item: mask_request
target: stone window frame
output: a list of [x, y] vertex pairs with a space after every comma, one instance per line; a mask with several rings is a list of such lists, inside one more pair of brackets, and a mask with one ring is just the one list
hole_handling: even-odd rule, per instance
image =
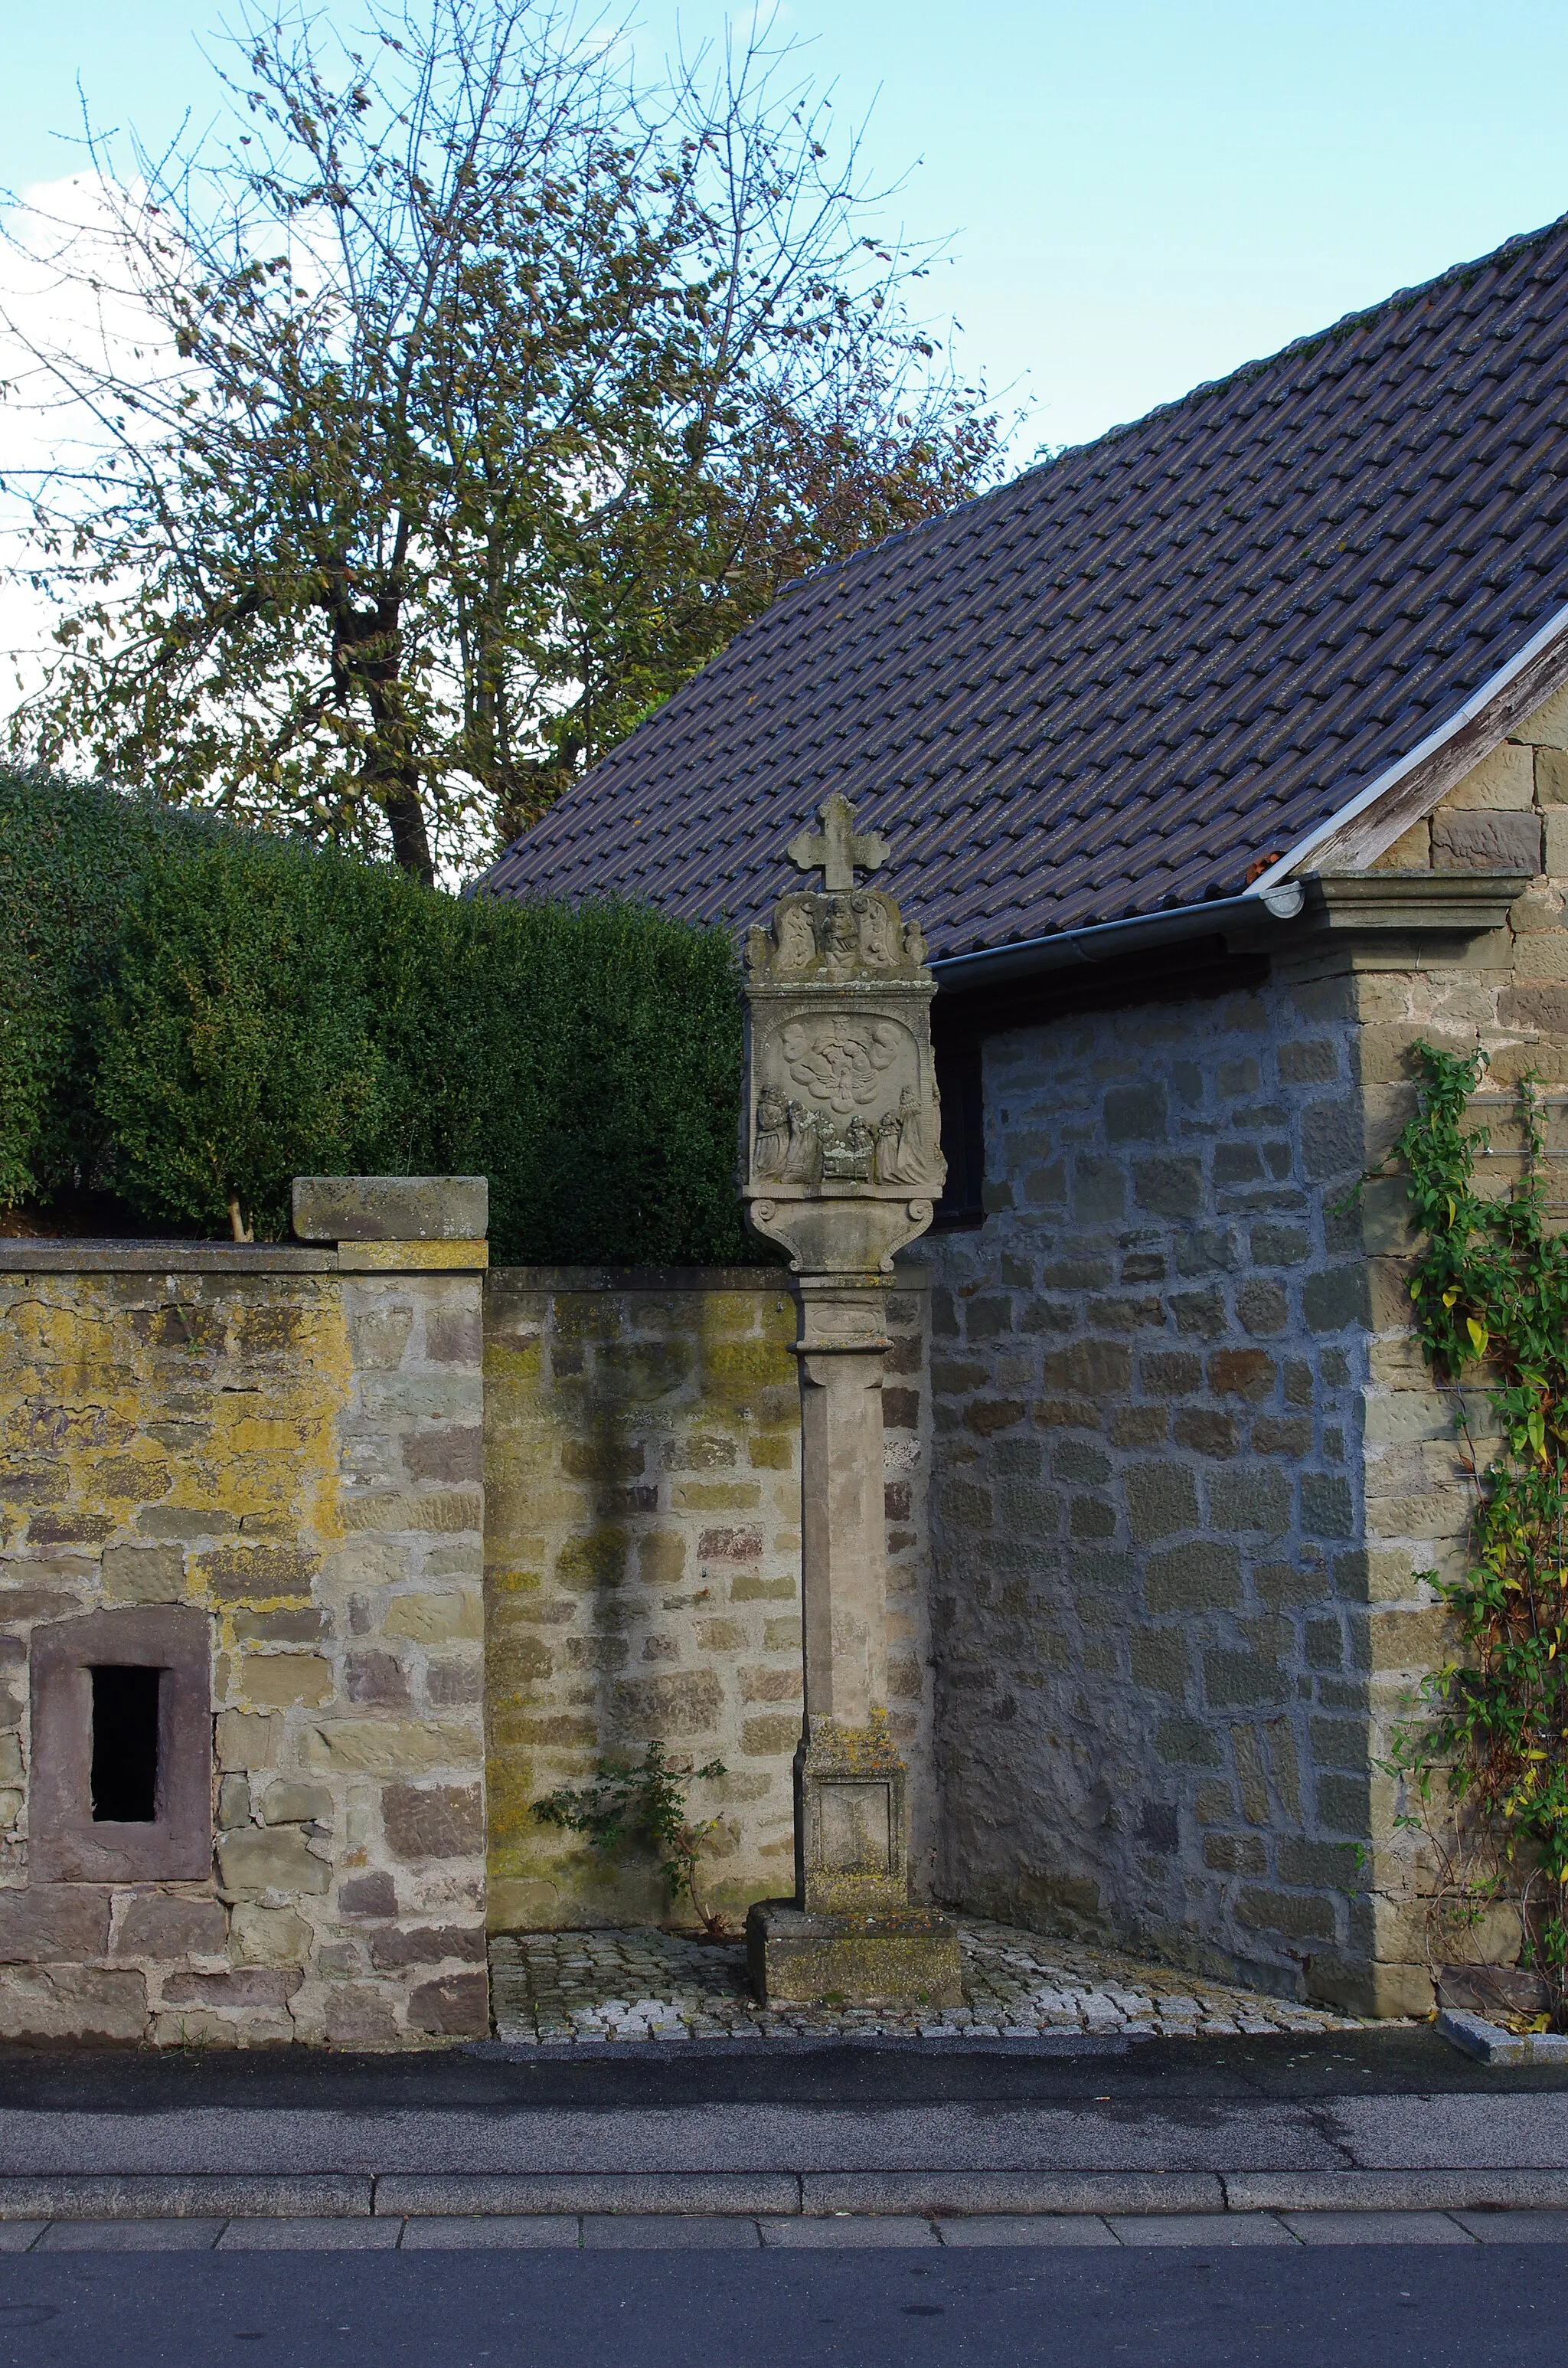
[[[31, 1727], [28, 1866], [33, 1878], [59, 1882], [132, 1882], [206, 1879], [212, 1869], [212, 1785], [211, 1622], [207, 1613], [189, 1606], [142, 1606], [98, 1611], [33, 1629], [30, 1651]], [[165, 1673], [159, 1692], [159, 1765], [155, 1818], [148, 1823], [94, 1821], [91, 1802], [92, 1669], [95, 1666], [152, 1667]]]

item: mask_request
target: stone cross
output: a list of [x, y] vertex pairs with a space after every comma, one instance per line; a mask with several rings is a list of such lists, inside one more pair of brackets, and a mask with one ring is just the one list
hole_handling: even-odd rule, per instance
[[889, 851], [878, 833], [856, 834], [849, 800], [835, 793], [821, 806], [822, 833], [801, 832], [788, 851], [801, 871], [823, 870], [825, 887], [790, 892], [747, 938], [746, 1077], [743, 1115], [742, 1190], [752, 1230], [789, 1249], [798, 1301], [801, 1442], [804, 1728], [796, 1760], [796, 1897], [754, 1904], [747, 1921], [749, 1967], [760, 1995], [777, 2002], [842, 1998], [933, 2008], [961, 2003], [956, 1928], [908, 1892], [905, 1770], [892, 1733], [888, 1702], [882, 1383], [887, 1351], [886, 1304], [895, 1252], [929, 1225], [945, 1175], [928, 1019], [935, 986], [920, 932], [883, 888], [855, 886], [855, 871], [879, 868]]
[[890, 850], [887, 842], [879, 833], [856, 834], [851, 802], [836, 791], [826, 799], [818, 811], [823, 831], [802, 830], [789, 845], [787, 852], [791, 862], [802, 872], [822, 869], [827, 894], [848, 894], [854, 889], [854, 870], [875, 871], [886, 863]]

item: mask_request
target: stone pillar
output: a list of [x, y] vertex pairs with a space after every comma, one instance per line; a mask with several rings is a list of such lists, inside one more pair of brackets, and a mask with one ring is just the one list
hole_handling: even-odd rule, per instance
[[891, 895], [855, 886], [856, 869], [875, 869], [886, 857], [881, 839], [856, 835], [847, 801], [835, 795], [821, 808], [822, 834], [802, 833], [789, 851], [802, 871], [824, 870], [824, 892], [788, 894], [748, 940], [746, 1087], [743, 1117], [742, 1188], [752, 1229], [788, 1247], [797, 1281], [801, 1426], [804, 1727], [795, 1763], [796, 1898], [754, 1904], [747, 1924], [750, 1969], [760, 1997], [775, 2001], [950, 2005], [961, 2002], [956, 1928], [908, 1896], [905, 1770], [890, 1736], [886, 1695], [886, 1590], [882, 1402], [886, 1304], [895, 1251], [927, 1227], [945, 1171], [928, 1030], [933, 983], [917, 928], [904, 925]]

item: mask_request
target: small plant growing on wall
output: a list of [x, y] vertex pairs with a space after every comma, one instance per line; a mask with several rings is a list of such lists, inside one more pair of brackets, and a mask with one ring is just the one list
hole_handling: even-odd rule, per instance
[[641, 1762], [601, 1759], [591, 1783], [580, 1788], [562, 1786], [532, 1804], [533, 1814], [546, 1823], [585, 1835], [594, 1847], [608, 1853], [638, 1840], [657, 1850], [672, 1910], [687, 1896], [705, 1931], [714, 1939], [730, 1936], [723, 1915], [704, 1905], [698, 1887], [698, 1861], [721, 1821], [717, 1816], [694, 1825], [687, 1813], [687, 1790], [692, 1782], [717, 1780], [728, 1771], [718, 1759], [699, 1768], [672, 1766], [661, 1741], [651, 1741]]
[[[1420, 1574], [1454, 1615], [1460, 1651], [1423, 1680], [1418, 1706], [1396, 1731], [1386, 1771], [1403, 1780], [1415, 1810], [1400, 1821], [1429, 1835], [1439, 1862], [1439, 1914], [1471, 1929], [1491, 1907], [1513, 1901], [1522, 1919], [1525, 1961], [1545, 1978], [1552, 2029], [1568, 2029], [1568, 1544], [1564, 1525], [1568, 1457], [1568, 1238], [1551, 1225], [1543, 1179], [1543, 1116], [1534, 1079], [1518, 1088], [1524, 1169], [1505, 1195], [1477, 1193], [1474, 1161], [1491, 1148], [1486, 1129], [1467, 1126], [1467, 1106], [1487, 1063], [1483, 1050], [1461, 1058], [1418, 1042], [1419, 1106], [1390, 1156], [1406, 1180], [1413, 1225], [1424, 1238], [1409, 1282], [1417, 1335], [1437, 1383], [1452, 1390], [1476, 1493], [1468, 1566], [1459, 1577]], [[1483, 1463], [1459, 1384], [1471, 1369], [1482, 1372], [1498, 1435], [1495, 1452]]]

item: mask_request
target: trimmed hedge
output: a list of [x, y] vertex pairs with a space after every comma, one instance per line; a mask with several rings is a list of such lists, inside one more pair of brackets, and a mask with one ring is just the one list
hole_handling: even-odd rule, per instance
[[523, 1263], [710, 1263], [758, 1255], [743, 1232], [733, 1177], [741, 1057], [740, 995], [733, 950], [722, 930], [693, 928], [630, 906], [518, 905], [431, 893], [392, 869], [186, 816], [168, 816], [109, 791], [15, 775], [0, 783], [0, 1204], [85, 1185], [112, 1189], [145, 1217], [227, 1231], [233, 1197], [261, 1239], [286, 1235], [294, 1173], [484, 1173], [490, 1178], [492, 1256]]

